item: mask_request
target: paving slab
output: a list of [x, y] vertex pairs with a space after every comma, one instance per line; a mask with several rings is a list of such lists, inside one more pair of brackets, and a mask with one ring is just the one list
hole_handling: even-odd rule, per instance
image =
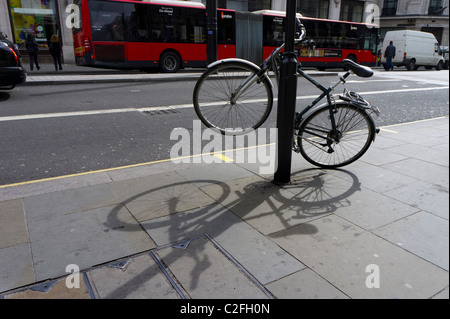
[[390, 127], [385, 129], [381, 128], [381, 132], [376, 138], [375, 142], [371, 145], [370, 149], [374, 148], [379, 149], [386, 149], [392, 147], [408, 144], [408, 141], [404, 141], [392, 139], [391, 137], [392, 135], [397, 133], [393, 133], [390, 131]]
[[30, 246], [29, 243], [19, 245], [13, 246], [0, 249], [0, 267], [1, 271], [0, 280], [0, 292], [6, 291], [12, 289], [30, 284], [36, 281], [34, 272]]
[[[317, 229], [316, 233], [305, 232], [306, 224], [297, 226], [270, 236], [275, 242], [324, 279], [329, 282], [351, 298], [389, 299], [396, 298], [404, 299], [409, 298], [430, 298], [448, 286], [449, 280], [448, 272], [419, 257], [414, 255], [395, 245], [350, 223], [339, 217], [331, 215], [312, 221], [309, 224]], [[374, 286], [379, 279], [379, 288]], [[377, 276], [377, 280], [373, 276]]]
[[404, 142], [409, 143], [409, 144], [414, 143], [414, 145], [422, 145], [427, 147], [431, 147], [439, 145], [443, 142], [443, 138], [440, 136], [428, 136], [424, 134], [426, 128], [418, 130], [408, 127], [397, 126], [392, 128], [394, 130], [400, 131], [399, 133], [390, 135], [390, 138], [396, 140]]
[[340, 291], [335, 287], [315, 273], [309, 269], [305, 269], [266, 285], [266, 287], [277, 299], [348, 299], [350, 298]]
[[24, 199], [24, 204], [27, 220], [33, 222], [57, 217], [65, 215], [94, 209], [106, 206], [110, 206], [121, 203], [119, 200], [110, 189], [107, 184], [100, 184], [81, 188], [71, 189], [34, 196], [28, 197]]
[[[343, 179], [349, 180], [353, 179], [356, 175], [361, 187], [370, 189], [376, 192], [382, 193], [387, 192], [400, 187], [410, 184], [418, 180], [416, 178], [391, 170], [388, 164], [382, 167], [378, 167], [361, 161], [352, 164], [343, 170], [352, 173], [347, 176], [341, 174]], [[340, 172], [342, 170], [327, 170], [331, 174], [335, 174]]]
[[425, 162], [449, 167], [449, 152], [448, 147], [445, 151], [441, 149], [437, 149], [427, 146], [410, 144], [406, 144], [400, 146], [392, 147], [385, 150], [388, 154], [398, 154], [403, 156], [407, 158], [413, 158], [425, 161]]
[[41, 181], [31, 181], [28, 183], [9, 186], [0, 186], [0, 201], [4, 201], [10, 199], [23, 198], [48, 193], [74, 188], [78, 188], [106, 183], [111, 181], [110, 177], [104, 172], [99, 172], [97, 173], [91, 173], [81, 174], [74, 176], [70, 176], [58, 178], [58, 177], [52, 179]]
[[375, 192], [365, 188], [360, 189], [346, 198], [347, 204], [337, 208], [334, 214], [341, 217], [362, 228], [368, 230], [373, 230], [420, 211], [417, 207], [406, 204], [396, 197], [392, 198], [386, 195]]
[[[189, 170], [179, 170], [178, 173], [185, 178], [190, 181], [197, 186], [202, 186], [210, 184], [215, 181], [216, 182], [225, 182], [241, 178], [253, 176], [253, 173], [237, 165], [229, 163], [224, 163], [222, 164], [197, 165], [193, 165]], [[206, 181], [211, 179], [211, 182]]]
[[102, 299], [180, 299], [180, 297], [164, 276], [159, 268], [151, 257], [149, 253], [126, 259], [124, 267], [116, 267], [109, 264], [101, 267], [97, 267], [87, 272], [88, 277], [97, 296]]
[[[70, 264], [75, 264], [82, 270], [105, 262], [151, 249], [156, 246], [143, 230], [137, 231], [138, 223], [121, 203], [118, 210], [116, 206], [109, 206], [81, 212], [58, 216], [50, 219], [29, 221], [28, 225], [36, 277], [37, 281], [58, 277], [65, 274], [66, 266]], [[110, 218], [110, 213], [115, 210], [115, 218]]]
[[[294, 183], [284, 189], [267, 180], [257, 177], [245, 178], [232, 181], [226, 184], [230, 189], [229, 195], [224, 199], [219, 201], [222, 185], [212, 185], [205, 187], [201, 187], [203, 191], [215, 199], [249, 224], [265, 235], [296, 225], [332, 212], [340, 199], [332, 197], [335, 195], [330, 195], [330, 197], [317, 199], [321, 192], [328, 194], [325, 190], [320, 188], [323, 184], [321, 178], [329, 180], [327, 185], [334, 185], [333, 190], [329, 189], [329, 195], [338, 189], [348, 189], [351, 183], [330, 175], [323, 174], [321, 170], [311, 170], [306, 172], [300, 183]], [[322, 184], [318, 188], [318, 184]]]
[[[397, 173], [398, 174], [402, 174], [404, 176], [408, 176], [417, 180], [426, 181], [430, 183], [442, 186], [448, 188], [449, 182], [449, 167], [447, 167], [440, 165], [413, 158], [409, 158], [398, 162], [383, 165], [383, 168], [389, 170], [398, 177]], [[380, 192], [386, 192], [392, 189], [380, 189]], [[404, 184], [396, 186], [404, 186], [409, 185], [409, 183]]]
[[3, 248], [17, 245], [29, 242], [28, 234], [27, 229], [22, 199], [16, 199], [3, 202], [0, 202], [0, 249]]
[[449, 221], [423, 211], [418, 213], [404, 218], [374, 231], [377, 235], [388, 240], [394, 244], [448, 271], [449, 269]]
[[[369, 164], [379, 166], [395, 162], [406, 159], [407, 157], [403, 155], [395, 153], [388, 148], [384, 149], [377, 148], [373, 147], [371, 147], [367, 152], [360, 160]], [[396, 149], [397, 147], [397, 146], [393, 148], [391, 149]], [[404, 145], [403, 143], [402, 146]]]
[[155, 163], [132, 165], [128, 167], [111, 170], [105, 173], [110, 177], [112, 181], [121, 181], [136, 178], [154, 175], [162, 174], [168, 172], [180, 170], [185, 169], [189, 169], [192, 164], [184, 164], [182, 163], [176, 164], [169, 160], [167, 161], [163, 161]]
[[109, 184], [112, 190], [124, 204], [139, 222], [152, 219], [182, 211], [188, 210], [209, 205], [213, 203], [212, 199], [199, 190], [198, 188], [175, 172], [167, 172], [167, 173], [114, 182]]
[[434, 214], [448, 220], [449, 218], [449, 189], [445, 187], [422, 181], [418, 181], [405, 186], [404, 186], [392, 191], [383, 194], [387, 196], [417, 208]]
[[270, 240], [219, 204], [207, 207], [143, 222], [142, 225], [158, 246], [174, 243], [206, 234], [210, 236], [216, 241], [261, 283], [265, 284], [283, 277], [304, 268], [304, 265], [281, 249]]
[[200, 238], [190, 241], [188, 246], [183, 249], [170, 247], [156, 251], [158, 255], [167, 266], [183, 287], [191, 298], [196, 299], [268, 299], [269, 297], [260, 287], [243, 274], [239, 268], [234, 264], [205, 237]]

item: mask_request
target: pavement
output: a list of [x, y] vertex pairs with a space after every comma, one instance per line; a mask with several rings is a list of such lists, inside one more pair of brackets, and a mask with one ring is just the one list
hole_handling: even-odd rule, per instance
[[[341, 169], [329, 170], [314, 168], [297, 154], [293, 154], [291, 182], [282, 186], [272, 183], [274, 169], [267, 165], [274, 160], [275, 146], [271, 144], [259, 147], [141, 164], [11, 185], [0, 186], [0, 299], [118, 299], [133, 298], [156, 299], [252, 299], [252, 309], [262, 311], [267, 299], [449, 299], [449, 120], [447, 116], [438, 118], [383, 127], [369, 151], [358, 161]], [[34, 80], [42, 75], [29, 74], [28, 80]], [[110, 71], [100, 75], [106, 77], [118, 74]], [[219, 311], [224, 313], [235, 309], [222, 307]], [[76, 76], [68, 71], [64, 76]], [[119, 75], [136, 76], [140, 73]], [[83, 74], [86, 78], [96, 74]]]

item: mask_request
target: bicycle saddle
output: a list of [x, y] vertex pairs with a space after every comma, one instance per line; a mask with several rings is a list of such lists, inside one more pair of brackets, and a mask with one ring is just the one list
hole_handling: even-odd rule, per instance
[[351, 70], [353, 72], [357, 75], [361, 77], [367, 78], [373, 76], [374, 73], [372, 69], [368, 67], [360, 65], [351, 60], [347, 59], [343, 59], [342, 62], [344, 66], [347, 70]]

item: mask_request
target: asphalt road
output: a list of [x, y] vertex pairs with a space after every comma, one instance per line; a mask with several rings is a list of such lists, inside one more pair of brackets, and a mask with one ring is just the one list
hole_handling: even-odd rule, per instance
[[[66, 175], [156, 161], [170, 158], [170, 151], [176, 141], [169, 139], [174, 128], [185, 128], [191, 131], [197, 118], [191, 105], [194, 81], [178, 81], [180, 82], [140, 83], [74, 84], [69, 85], [21, 86], [10, 92], [0, 92], [0, 185], [5, 185]], [[381, 109], [382, 113], [376, 121], [379, 126], [383, 126], [449, 115], [448, 71], [399, 71], [391, 72], [377, 71], [374, 77], [367, 79], [350, 77], [346, 87], [360, 93]], [[319, 91], [310, 84], [299, 79], [297, 109], [307, 105]], [[276, 109], [275, 107], [264, 127], [276, 127]], [[329, 76], [319, 76], [318, 81], [326, 85], [330, 84], [337, 78]], [[342, 86], [336, 92], [341, 92]]]

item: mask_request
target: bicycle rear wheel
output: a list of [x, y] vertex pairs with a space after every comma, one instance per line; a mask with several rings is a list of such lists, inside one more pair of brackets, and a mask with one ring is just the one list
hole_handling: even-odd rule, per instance
[[335, 168], [347, 165], [357, 160], [366, 152], [374, 138], [375, 134], [375, 128], [372, 120], [368, 114], [363, 110], [355, 106], [348, 104], [338, 104], [333, 110], [333, 115], [335, 119], [337, 132], [333, 132], [329, 107], [325, 106], [317, 110], [305, 119], [301, 125], [297, 141], [300, 152], [307, 161], [314, 165], [325, 168]]
[[269, 80], [265, 77], [254, 83], [246, 90], [242, 94], [236, 102], [231, 102], [236, 90], [249, 76], [257, 73], [259, 69], [248, 64], [237, 61], [231, 61], [218, 64], [205, 72], [198, 81], [195, 87], [193, 96], [194, 108], [201, 121], [208, 127], [217, 130], [223, 134], [244, 134], [262, 125], [269, 115], [271, 111], [273, 103], [273, 97], [272, 86]]

